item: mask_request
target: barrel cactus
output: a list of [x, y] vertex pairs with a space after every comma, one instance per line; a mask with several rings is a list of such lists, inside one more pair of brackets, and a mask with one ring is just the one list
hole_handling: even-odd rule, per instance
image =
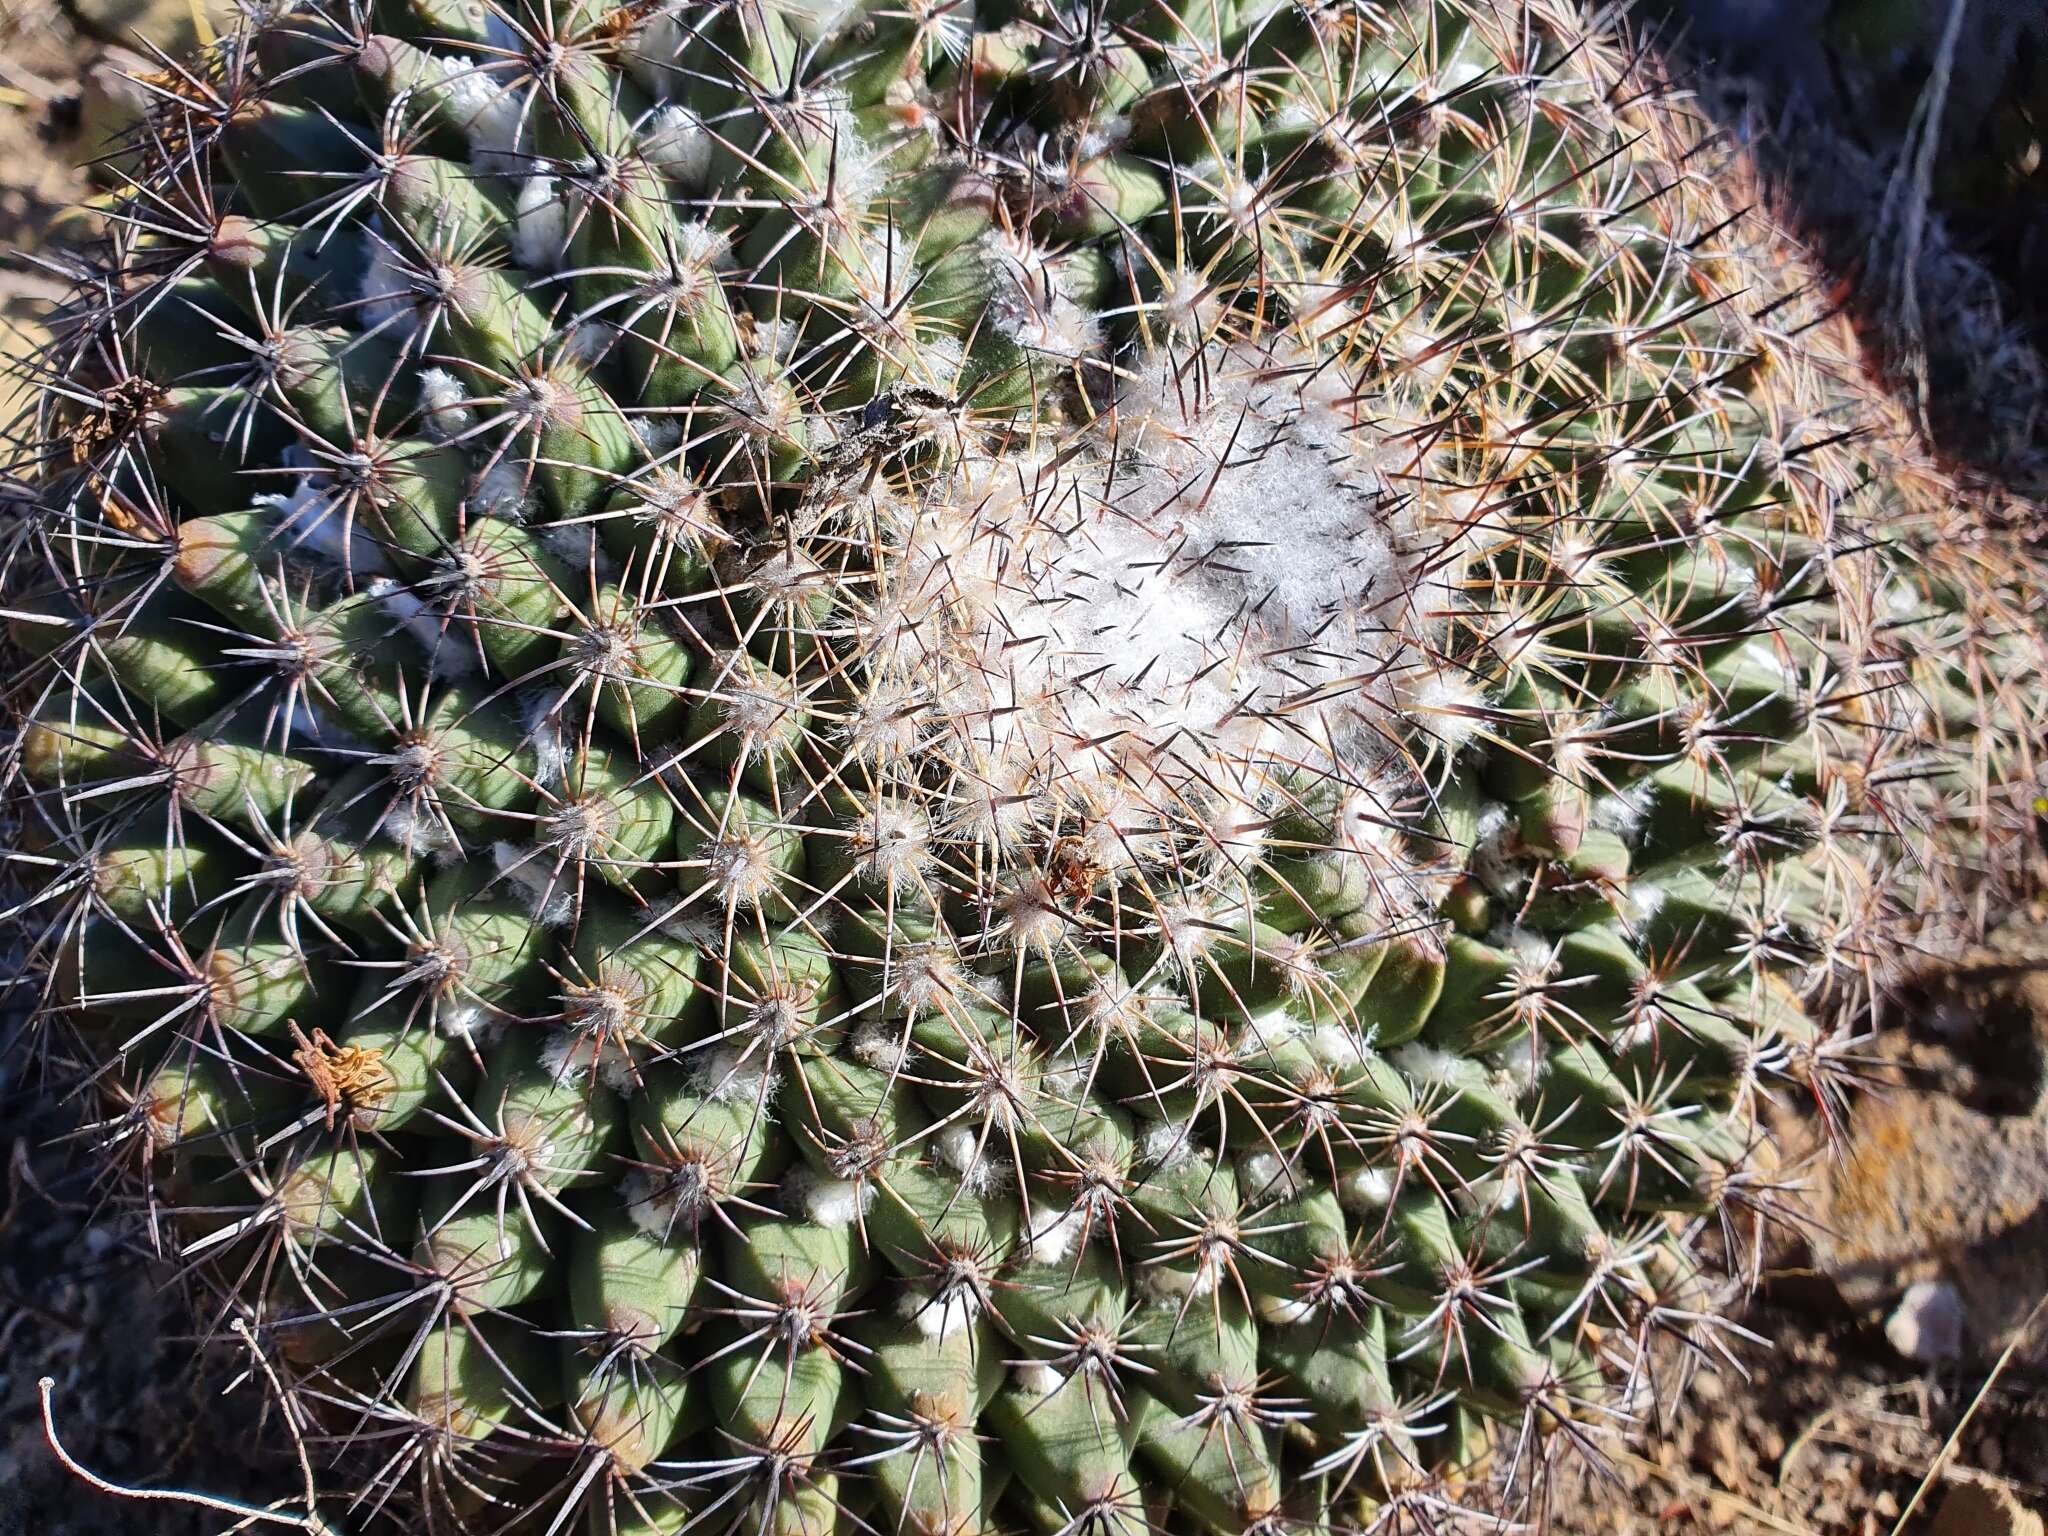
[[202, 1322], [246, 1327], [356, 1526], [654, 1533], [1368, 1531], [1499, 1507], [1651, 1400], [1660, 1340], [1713, 1350], [1714, 1256], [1739, 1270], [1789, 1178], [1765, 1130], [1773, 1101], [1829, 1109], [1855, 1071], [1854, 1039], [1906, 956], [1966, 919], [2029, 792], [2027, 568], [1899, 447], [1814, 291], [1633, 55], [1565, 2], [702, 0], [313, 0], [255, 13], [199, 65], [157, 75], [104, 252], [49, 353], [8, 510], [8, 613], [26, 668], [6, 773], [47, 1040], [106, 1100], [96, 1139], [148, 1197], [149, 1232], [201, 1285]]

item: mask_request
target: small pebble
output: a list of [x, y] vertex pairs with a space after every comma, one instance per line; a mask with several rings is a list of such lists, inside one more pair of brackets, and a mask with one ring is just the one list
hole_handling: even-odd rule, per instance
[[1887, 1339], [1902, 1356], [1927, 1365], [1953, 1360], [1961, 1354], [1964, 1318], [1961, 1299], [1955, 1287], [1944, 1281], [1922, 1281], [1910, 1286], [1883, 1327]]
[[1739, 1439], [1734, 1424], [1726, 1419], [1715, 1421], [1708, 1433], [1716, 1460], [1733, 1463], [1738, 1460], [1740, 1448]]

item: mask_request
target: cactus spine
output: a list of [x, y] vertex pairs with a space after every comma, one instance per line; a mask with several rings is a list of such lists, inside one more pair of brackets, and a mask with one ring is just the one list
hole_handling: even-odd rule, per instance
[[1741, 1245], [1781, 1201], [1759, 1101], [1835, 1097], [1854, 1071], [1849, 1044], [1906, 955], [1984, 888], [2028, 784], [2038, 662], [2025, 563], [1902, 451], [1782, 246], [1739, 213], [1678, 106], [1568, 3], [851, 4], [324, 1], [260, 11], [199, 70], [166, 79], [104, 267], [44, 367], [8, 553], [14, 641], [35, 656], [8, 769], [50, 1022], [114, 1088], [108, 1131], [168, 1216], [160, 1230], [261, 1333], [359, 1506], [429, 1529], [493, 1528], [528, 1507], [546, 1530], [1126, 1534], [1384, 1530], [1524, 1495], [1553, 1447], [1583, 1447], [1661, 1334], [1712, 1335], [1695, 1235], [1716, 1220]]

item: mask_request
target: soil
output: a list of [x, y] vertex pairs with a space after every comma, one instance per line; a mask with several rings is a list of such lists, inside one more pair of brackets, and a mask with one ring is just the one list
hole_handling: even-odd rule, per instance
[[[1905, 1531], [1927, 1532], [1946, 1501], [1962, 1487], [2002, 1494], [2018, 1512], [2048, 1506], [2048, 1408], [2038, 1371], [2006, 1372], [1979, 1401], [1982, 1368], [1918, 1374], [1891, 1352], [1881, 1332], [1848, 1316], [1815, 1309], [1812, 1296], [1782, 1301], [1768, 1287], [1742, 1322], [1773, 1346], [1744, 1352], [1749, 1375], [1701, 1374], [1673, 1422], [1654, 1441], [1610, 1454], [1606, 1478], [1574, 1468], [1553, 1511], [1554, 1529], [1574, 1536], [1776, 1532], [1813, 1536], [1887, 1536], [1919, 1499]], [[1945, 1461], [1941, 1450], [1967, 1412], [1971, 1416]], [[1986, 1523], [1983, 1536], [2006, 1536], [1996, 1524]]]
[[[38, 318], [67, 288], [61, 275], [40, 264], [61, 257], [65, 241], [80, 234], [81, 223], [72, 213], [92, 191], [75, 149], [90, 49], [47, 0], [0, 0], [0, 252], [11, 253], [0, 265], [0, 359], [11, 361], [28, 356], [44, 337]], [[0, 425], [12, 418], [20, 401], [19, 388], [0, 380]]]
[[192, 1486], [261, 1502], [280, 1496], [281, 1466], [257, 1449], [274, 1441], [259, 1425], [260, 1402], [250, 1390], [223, 1393], [243, 1366], [223, 1350], [201, 1351], [189, 1336], [190, 1310], [173, 1274], [149, 1258], [135, 1216], [100, 1188], [77, 1102], [53, 1097], [38, 1083], [28, 1041], [16, 1037], [0, 1070], [0, 1124], [8, 1127], [0, 1220], [0, 1536], [209, 1536], [229, 1523], [217, 1514], [177, 1503], [122, 1501], [91, 1491], [56, 1462], [44, 1440], [38, 1382], [52, 1378], [54, 1418], [65, 1449], [103, 1478], [147, 1490]]
[[[1735, 1531], [1820, 1536], [2039, 1536], [2048, 1500], [2048, 1378], [2048, 1205], [2030, 1184], [1961, 1236], [1894, 1223], [1845, 1263], [1854, 1206], [1882, 1207], [1911, 1178], [1913, 1213], [1946, 1211], [1927, 1139], [1906, 1134], [1897, 1169], [1871, 1160], [1890, 1143], [1876, 1128], [1860, 1152], [1817, 1184], [1815, 1242], [1785, 1248], [1741, 1323], [1758, 1341], [1736, 1349], [1746, 1373], [1700, 1371], [1668, 1419], [1614, 1437], [1598, 1468], [1565, 1468], [1545, 1518], [1554, 1532], [1643, 1536]], [[44, 1089], [25, 1036], [0, 1046], [0, 1536], [193, 1536], [226, 1528], [232, 1517], [165, 1500], [121, 1500], [91, 1489], [59, 1464], [45, 1444], [37, 1381], [54, 1377], [56, 1422], [67, 1449], [102, 1477], [155, 1492], [183, 1487], [260, 1502], [289, 1497], [297, 1478], [246, 1354], [192, 1341], [190, 1307], [135, 1216], [104, 1197], [79, 1104]], [[1917, 355], [1873, 322], [1873, 344], [1894, 375], [1923, 390], [1949, 454], [2025, 494], [2040, 489], [2048, 423], [2040, 358], [2048, 340], [2036, 264], [2048, 260], [2048, 223], [2032, 179], [2038, 143], [2000, 206], [1932, 193], [1921, 255], [1925, 347]], [[1878, 61], [1833, 59], [1802, 84], [1810, 36], [1771, 30], [1808, 0], [1692, 0], [1674, 34], [1683, 70], [1713, 64], [1702, 93], [1752, 143], [1824, 251], [1846, 274], [1865, 266], [1902, 136], [1893, 98], [1926, 64], [1924, 25]], [[112, 101], [110, 47], [138, 17], [171, 47], [192, 28], [189, 0], [167, 0], [168, 18], [74, 0], [0, 0], [0, 356], [27, 357], [42, 337], [37, 317], [63, 289], [63, 251], [92, 232], [87, 138]], [[2048, 1000], [2033, 997], [2039, 963], [2026, 958], [1929, 994], [1913, 1023], [1883, 1040], [1893, 1125], [1943, 1125], [1958, 1148], [2048, 1146], [2042, 1097], [1985, 1062], [2040, 1060]], [[1972, 1320], [1961, 1354], [1929, 1368], [1901, 1357], [1882, 1325], [1899, 1286], [1927, 1274], [1956, 1278]], [[0, 382], [0, 423], [14, 416], [21, 396]]]
[[[1612, 1456], [1612, 1481], [1580, 1474], [1557, 1510], [1559, 1529], [1576, 1533], [1790, 1532], [1806, 1536], [1891, 1536], [1894, 1531], [2039, 1536], [2038, 1511], [2048, 1511], [2048, 1075], [2048, 914], [2032, 911], [1914, 990], [1896, 1023], [1864, 1048], [1871, 1089], [1857, 1102], [1836, 1148], [1816, 1148], [1801, 1196], [1802, 1230], [1781, 1235], [1742, 1326], [1762, 1342], [1737, 1351], [1746, 1373], [1700, 1374], [1668, 1425]], [[1953, 1338], [1896, 1332], [1900, 1292], [1919, 1284], [1948, 1292], [1958, 1326]], [[1779, 1134], [1794, 1162], [1807, 1129], [1787, 1116]], [[1936, 1359], [1916, 1362], [1900, 1352], [1914, 1344]]]

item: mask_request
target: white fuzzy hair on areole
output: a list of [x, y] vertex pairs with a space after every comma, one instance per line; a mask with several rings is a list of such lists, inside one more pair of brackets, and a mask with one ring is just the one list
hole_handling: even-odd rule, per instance
[[365, 329], [378, 331], [396, 340], [409, 340], [419, 332], [420, 287], [418, 279], [409, 272], [392, 246], [383, 238], [367, 234], [364, 239], [364, 262], [358, 282], [358, 319]]
[[421, 599], [412, 589], [382, 577], [367, 589], [404, 629], [410, 632], [429, 658], [429, 671], [435, 678], [460, 679], [476, 676], [481, 670], [481, 662], [461, 624], [451, 624], [445, 611]]
[[1048, 1266], [1064, 1264], [1072, 1257], [1088, 1225], [1088, 1212], [1074, 1207], [1065, 1211], [1044, 1213], [1039, 1222], [1028, 1234], [1028, 1247], [1033, 1262]]
[[876, 1191], [873, 1185], [865, 1182], [827, 1177], [804, 1167], [792, 1175], [788, 1184], [789, 1204], [814, 1223], [828, 1229], [841, 1229], [854, 1225], [873, 1204]]
[[521, 93], [510, 86], [501, 72], [494, 72], [466, 56], [435, 54], [444, 77], [440, 87], [443, 114], [461, 128], [467, 140], [472, 170], [483, 175], [503, 175], [527, 163], [520, 146], [525, 110]]
[[585, 1078], [594, 1070], [605, 1087], [622, 1097], [631, 1097], [640, 1086], [640, 1075], [630, 1049], [620, 1039], [595, 1037], [580, 1031], [571, 1029], [554, 1032], [542, 1045], [541, 1061], [544, 1068], [556, 1082], [573, 1082]]
[[514, 260], [528, 270], [549, 271], [560, 265], [569, 242], [569, 212], [559, 192], [556, 177], [543, 174], [529, 177], [521, 184], [517, 197], [511, 243]]
[[474, 414], [466, 387], [454, 374], [444, 369], [430, 367], [419, 374], [418, 389], [423, 431], [430, 437], [445, 439], [460, 435], [474, 423]]
[[670, 105], [660, 108], [642, 129], [639, 140], [641, 152], [659, 172], [691, 189], [703, 187], [709, 180], [717, 140], [714, 133], [697, 114], [681, 106]]
[[574, 878], [560, 870], [543, 847], [523, 847], [507, 842], [497, 842], [492, 845], [493, 864], [514, 893], [528, 909], [536, 923], [547, 928], [561, 927], [575, 915], [576, 895]]
[[471, 498], [472, 509], [479, 514], [517, 523], [525, 523], [537, 506], [533, 476], [529, 465], [509, 453], [497, 458], [483, 473]]
[[252, 498], [255, 504], [268, 508], [277, 520], [275, 543], [279, 555], [308, 554], [346, 570], [356, 578], [379, 576], [388, 570], [384, 552], [361, 526], [351, 521], [349, 497], [324, 483], [326, 475], [314, 474], [301, 477], [288, 495], [259, 494]]
[[[1433, 621], [1417, 610], [1427, 551], [1417, 500], [1388, 483], [1352, 377], [1302, 351], [1213, 344], [1194, 357], [1161, 354], [1135, 364], [1108, 407], [1064, 456], [1057, 441], [1007, 445], [1001, 455], [968, 455], [931, 495], [897, 511], [896, 550], [861, 633], [875, 675], [916, 680], [935, 696], [931, 717], [953, 735], [966, 800], [985, 789], [1007, 808], [985, 835], [1014, 836], [1020, 806], [1075, 812], [1085, 828], [1111, 813], [1197, 832], [1192, 811], [1225, 790], [1247, 799], [1303, 766], [1368, 785], [1383, 777], [1404, 698], [1460, 699], [1456, 683], [1437, 680]], [[1401, 849], [1385, 838], [1359, 852], [1398, 875]], [[1006, 247], [1001, 259], [1028, 270], [1032, 252]]]

